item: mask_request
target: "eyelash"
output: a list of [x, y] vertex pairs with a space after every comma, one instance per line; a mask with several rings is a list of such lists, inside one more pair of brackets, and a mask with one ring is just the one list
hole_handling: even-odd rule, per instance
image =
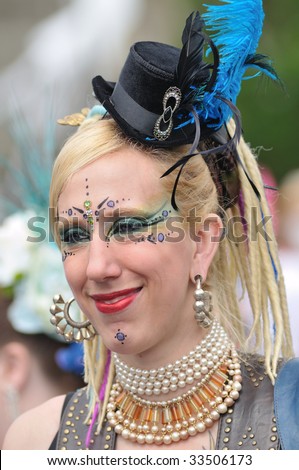
[[[159, 217], [154, 220], [147, 220], [143, 218], [131, 217], [125, 217], [118, 219], [114, 222], [107, 235], [107, 238], [117, 235], [123, 236], [137, 232], [141, 232], [147, 228], [155, 225], [165, 220], [165, 217]], [[60, 239], [62, 244], [69, 245], [76, 245], [84, 243], [89, 242], [91, 238], [90, 233], [83, 229], [79, 227], [75, 228], [67, 229], [60, 234]]]
[[61, 242], [68, 245], [75, 245], [81, 243], [85, 243], [86, 241], [90, 241], [90, 234], [81, 228], [70, 228], [61, 233], [60, 236]]
[[164, 218], [162, 217], [156, 220], [152, 221], [148, 221], [142, 218], [137, 218], [125, 217], [115, 221], [109, 232], [107, 236], [109, 238], [114, 235], [124, 235], [136, 232], [140, 232], [146, 228], [155, 225], [164, 220]]

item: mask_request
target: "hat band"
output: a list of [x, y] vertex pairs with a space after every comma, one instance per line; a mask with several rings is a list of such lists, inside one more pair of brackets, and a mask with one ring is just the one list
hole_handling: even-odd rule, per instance
[[135, 101], [129, 95], [125, 90], [120, 83], [117, 83], [111, 96], [110, 101], [119, 115], [123, 119], [131, 126], [136, 130], [144, 134], [148, 135], [153, 136], [153, 131], [155, 124], [157, 120], [160, 116], [147, 110], [141, 106]]

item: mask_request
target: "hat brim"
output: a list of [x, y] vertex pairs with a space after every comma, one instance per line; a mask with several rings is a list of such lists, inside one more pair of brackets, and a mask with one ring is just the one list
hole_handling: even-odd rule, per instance
[[[174, 127], [168, 139], [163, 141], [157, 139], [140, 132], [131, 125], [120, 115], [111, 99], [116, 83], [104, 80], [102, 76], [97, 76], [92, 81], [95, 96], [110, 115], [116, 122], [127, 137], [132, 138], [145, 145], [160, 148], [170, 148], [193, 143], [195, 134], [195, 125], [192, 123], [180, 128], [176, 129], [174, 122]], [[224, 129], [222, 128], [217, 130], [213, 129], [205, 128], [201, 130], [201, 140], [208, 137], [213, 138], [217, 143], [222, 144], [227, 140], [223, 134]]]
[[110, 99], [116, 84], [113, 82], [108, 82], [104, 80], [102, 76], [96, 76], [92, 82], [95, 96], [112, 117], [115, 120], [126, 136], [144, 144], [150, 146], [164, 148], [168, 148], [186, 144], [192, 144], [194, 137], [194, 125], [188, 125], [183, 128], [173, 130], [170, 137], [164, 141], [157, 140], [156, 138], [149, 136], [138, 131], [125, 120], [122, 117], [118, 112], [115, 106]]

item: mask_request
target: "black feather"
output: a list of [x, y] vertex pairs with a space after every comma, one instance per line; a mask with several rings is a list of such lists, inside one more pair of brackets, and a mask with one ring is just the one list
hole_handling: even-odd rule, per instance
[[270, 60], [266, 55], [260, 54], [252, 54], [247, 57], [245, 62], [245, 66], [249, 67], [253, 67], [258, 69], [263, 72], [274, 80], [278, 80], [279, 82], [279, 78], [275, 70], [272, 65]]
[[[203, 56], [205, 40], [205, 36], [202, 32], [204, 24], [199, 12], [194, 12], [187, 18], [185, 27], [182, 36], [182, 41], [183, 45], [176, 71], [175, 78], [176, 85], [181, 90], [183, 97], [183, 104], [191, 100], [193, 96], [192, 87], [204, 86], [208, 82], [210, 75], [209, 65], [203, 61]], [[195, 92], [199, 90], [194, 90]]]

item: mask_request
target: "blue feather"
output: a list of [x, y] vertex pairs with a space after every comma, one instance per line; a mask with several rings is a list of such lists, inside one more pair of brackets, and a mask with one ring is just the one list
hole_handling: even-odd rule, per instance
[[[206, 119], [216, 120], [216, 125], [224, 124], [232, 115], [230, 107], [220, 101], [217, 97], [224, 98], [235, 105], [240, 92], [242, 80], [255, 77], [262, 72], [272, 79], [280, 81], [266, 56], [256, 53], [263, 28], [264, 14], [262, 0], [220, 0], [223, 5], [205, 5], [207, 11], [203, 15], [207, 31], [217, 48], [220, 56], [217, 77], [213, 90], [205, 94], [204, 100], [206, 111]], [[266, 241], [275, 277], [277, 281], [277, 269], [273, 259], [268, 240]], [[249, 68], [255, 68], [258, 72], [250, 77], [243, 77]], [[260, 205], [261, 215], [264, 220], [263, 213]]]
[[[224, 123], [231, 117], [232, 113], [228, 106], [218, 100], [217, 95], [221, 96], [235, 104], [240, 91], [242, 80], [247, 69], [252, 67], [258, 70], [258, 74], [262, 71], [273, 79], [278, 79], [265, 56], [258, 55], [255, 61], [255, 55], [262, 32], [264, 18], [264, 14], [262, 0], [220, 0], [223, 5], [204, 5], [207, 11], [202, 15], [205, 22], [206, 29], [217, 48], [219, 52], [220, 59], [216, 81], [212, 91], [205, 94], [203, 108], [205, 111], [204, 120], [213, 121], [211, 127], [218, 127]], [[198, 114], [203, 114], [200, 110]]]

